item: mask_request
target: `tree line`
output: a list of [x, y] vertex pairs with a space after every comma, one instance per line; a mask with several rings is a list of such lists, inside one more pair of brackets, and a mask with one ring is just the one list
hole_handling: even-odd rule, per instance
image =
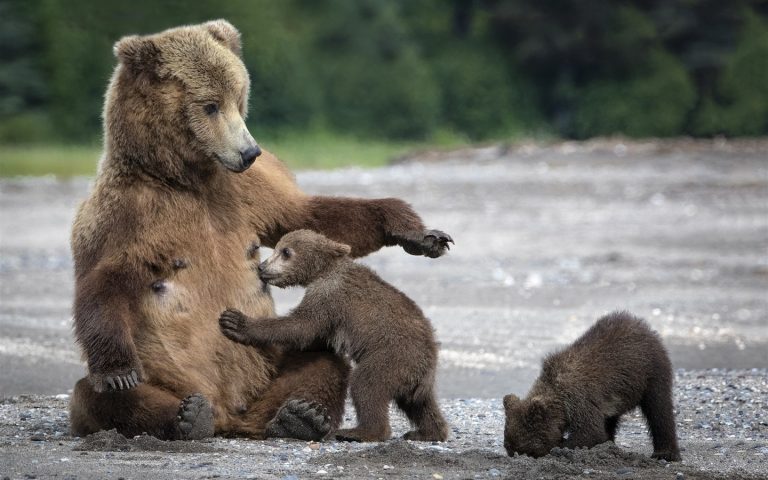
[[364, 137], [423, 139], [446, 132], [477, 140], [543, 133], [570, 138], [618, 134], [633, 136], [748, 136], [768, 134], [768, 2], [757, 0], [350, 0], [201, 0], [196, 2], [149, 0], [114, 2], [87, 0], [6, 0], [0, 3], [0, 138], [1, 142], [86, 141], [98, 138], [104, 89], [115, 63], [111, 45], [123, 35], [154, 32], [176, 25], [226, 17], [243, 33], [244, 59], [251, 76], [252, 92], [249, 123], [260, 136], [320, 127]]

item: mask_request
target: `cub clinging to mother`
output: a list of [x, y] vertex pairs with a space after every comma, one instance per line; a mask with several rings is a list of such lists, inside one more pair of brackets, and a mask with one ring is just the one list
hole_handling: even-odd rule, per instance
[[388, 416], [389, 404], [393, 399], [415, 427], [403, 437], [410, 440], [445, 441], [448, 435], [448, 428], [437, 403], [434, 390], [437, 350], [433, 329], [417, 305], [404, 294], [384, 281], [370, 269], [354, 262], [348, 256], [350, 248], [309, 230], [298, 230], [289, 233], [280, 239], [272, 256], [259, 266], [260, 277], [267, 283], [280, 287], [299, 285], [307, 288], [301, 303], [284, 317], [251, 318], [236, 310], [226, 310], [220, 317], [220, 329], [231, 340], [256, 347], [264, 345], [279, 344], [301, 349], [323, 340], [338, 353], [348, 355], [357, 363], [350, 378], [350, 389], [358, 421], [356, 428], [337, 430], [336, 435], [338, 439], [360, 441], [380, 441], [388, 439], [391, 434]]

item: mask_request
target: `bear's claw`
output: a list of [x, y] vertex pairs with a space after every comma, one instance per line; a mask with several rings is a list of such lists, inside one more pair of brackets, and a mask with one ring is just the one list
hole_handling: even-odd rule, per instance
[[266, 426], [266, 437], [290, 438], [316, 441], [321, 440], [331, 431], [331, 420], [326, 411], [322, 406], [314, 402], [310, 402], [303, 400], [293, 399], [286, 402], [271, 421]]
[[116, 374], [91, 374], [91, 381], [95, 391], [100, 393], [106, 391], [119, 391], [128, 390], [137, 387], [142, 381], [138, 373], [133, 369], [127, 372]]
[[196, 393], [187, 397], [181, 402], [178, 414], [176, 418], [179, 436], [180, 440], [197, 440], [213, 436], [214, 434], [214, 427], [213, 410], [209, 402], [200, 394]]
[[410, 234], [401, 244], [406, 252], [413, 255], [422, 255], [431, 258], [436, 258], [445, 254], [450, 248], [449, 243], [455, 243], [450, 235], [439, 230], [428, 230], [420, 234], [415, 235], [411, 238]]

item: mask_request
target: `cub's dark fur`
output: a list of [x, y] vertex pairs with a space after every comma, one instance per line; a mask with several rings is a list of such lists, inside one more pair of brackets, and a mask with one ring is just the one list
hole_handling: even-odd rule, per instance
[[564, 350], [548, 355], [543, 364], [543, 370], [524, 401], [511, 394], [504, 397], [506, 416], [504, 443], [509, 456], [518, 453], [538, 457], [546, 455], [554, 447], [589, 447], [614, 439], [621, 416], [639, 405], [646, 418], [653, 441], [653, 457], [670, 461], [680, 461], [672, 399], [672, 368], [666, 351], [659, 337], [643, 320], [625, 312], [616, 312], [601, 318], [575, 342]]
[[255, 346], [278, 344], [303, 349], [323, 340], [339, 353], [348, 355], [357, 363], [350, 380], [350, 389], [358, 420], [356, 428], [337, 430], [336, 435], [339, 439], [361, 441], [381, 441], [391, 436], [388, 414], [390, 401], [394, 400], [416, 428], [405, 434], [405, 439], [427, 441], [445, 441], [449, 431], [435, 398], [434, 385], [437, 357], [437, 348], [432, 327], [418, 306], [404, 294], [378, 277], [371, 269], [353, 262], [348, 256], [350, 248], [309, 230], [299, 230], [287, 234], [278, 242], [273, 255], [258, 267], [263, 281], [281, 287], [300, 285], [307, 288], [300, 304], [285, 317], [252, 319], [235, 310], [227, 310], [219, 317], [222, 333], [234, 341]]

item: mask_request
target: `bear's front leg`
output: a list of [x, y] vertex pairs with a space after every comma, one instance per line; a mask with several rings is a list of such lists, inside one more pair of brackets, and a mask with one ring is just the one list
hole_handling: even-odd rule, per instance
[[396, 198], [366, 199], [316, 196], [310, 198], [305, 216], [292, 223], [283, 233], [294, 229], [307, 228], [322, 233], [327, 237], [350, 246], [352, 257], [362, 257], [385, 246], [399, 245], [409, 254], [436, 258], [445, 254], [449, 249], [449, 244], [454, 242], [451, 236], [442, 231], [427, 229], [419, 216], [408, 203]]

